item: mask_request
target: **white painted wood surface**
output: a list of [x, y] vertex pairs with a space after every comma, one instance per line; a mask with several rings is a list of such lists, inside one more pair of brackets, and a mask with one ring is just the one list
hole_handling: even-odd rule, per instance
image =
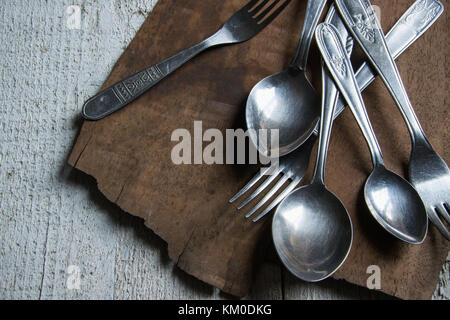
[[[157, 0], [32, 0], [0, 0], [0, 71], [1, 75], [0, 108], [0, 299], [220, 299], [228, 297], [175, 267], [168, 257], [165, 243], [146, 228], [141, 221], [126, 214], [103, 198], [92, 179], [68, 167], [65, 163], [81, 124], [80, 112], [83, 101], [97, 91], [119, 57], [155, 4]], [[329, 280], [319, 284], [307, 284], [292, 277], [280, 265], [274, 255], [260, 268], [248, 299], [369, 299], [388, 298], [385, 295], [339, 281]], [[434, 295], [434, 299], [450, 299], [448, 260]], [[71, 5], [77, 5], [81, 10], [81, 26], [79, 30], [69, 28], [67, 22], [69, 15], [65, 10]], [[80, 275], [79, 289], [73, 280], [77, 273], [71, 273], [68, 266], [75, 266]]]

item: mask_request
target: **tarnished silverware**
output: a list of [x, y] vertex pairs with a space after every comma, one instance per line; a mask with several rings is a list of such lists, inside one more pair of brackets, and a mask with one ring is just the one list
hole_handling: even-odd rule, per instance
[[[294, 58], [286, 70], [267, 77], [256, 84], [250, 92], [246, 105], [246, 121], [250, 138], [259, 151], [267, 157], [282, 156], [291, 152], [306, 141], [317, 123], [320, 116], [320, 98], [306, 76], [306, 67], [310, 46], [314, 31], [327, 0], [308, 0], [306, 14], [300, 39]], [[258, 133], [260, 129], [268, 130], [277, 129], [279, 138], [277, 146], [267, 146], [258, 143]]]
[[[409, 166], [409, 172], [410, 180], [416, 188], [425, 204], [429, 218], [446, 238], [450, 241], [450, 233], [441, 220], [440, 216], [450, 224], [450, 172], [447, 165], [443, 160], [433, 149], [423, 131], [406, 92], [396, 65], [387, 45], [380, 25], [368, 0], [336, 0], [337, 5], [349, 29], [361, 46], [376, 71], [384, 82], [400, 110], [410, 132], [412, 143], [412, 148]], [[433, 20], [442, 13], [443, 7], [438, 0], [422, 0], [413, 7], [404, 21], [409, 26], [418, 29], [428, 21]], [[416, 17], [425, 12], [430, 13], [419, 21]]]
[[[251, 190], [255, 186], [262, 181], [258, 188], [254, 191], [238, 206], [238, 210], [241, 210], [255, 198], [263, 192], [267, 192], [265, 196], [254, 207], [250, 209], [246, 215], [247, 219], [260, 210], [262, 210], [254, 220], [256, 222], [266, 215], [286, 197], [296, 186], [300, 182], [307, 170], [312, 148], [318, 137], [318, 128], [316, 128], [306, 142], [289, 155], [280, 157], [279, 170], [272, 175], [266, 176], [267, 171], [260, 171], [229, 201], [232, 203], [237, 201]], [[424, 33], [436, 20], [443, 11], [431, 10], [416, 10], [424, 0], [417, 0], [402, 16], [386, 36], [387, 43], [395, 59], [402, 53]], [[369, 63], [365, 62], [356, 73], [356, 77], [359, 87], [362, 91], [370, 85], [376, 76]], [[335, 111], [335, 118], [344, 110], [346, 103], [340, 96]], [[285, 179], [283, 183], [278, 183], [267, 191], [266, 190], [270, 185], [280, 175]], [[338, 26], [339, 32], [347, 34], [346, 28], [343, 28], [333, 22], [333, 24]], [[273, 196], [281, 190], [283, 190], [280, 194], [272, 200]], [[290, 183], [283, 189], [284, 184]], [[414, 15], [410, 14], [414, 11]]]
[[209, 48], [221, 45], [238, 43], [246, 41], [252, 38], [264, 28], [289, 4], [291, 0], [251, 0], [242, 9], [237, 12], [214, 34], [203, 41], [139, 72], [121, 81], [102, 91], [90, 99], [84, 104], [82, 112], [83, 117], [89, 120], [99, 120], [129, 104], [192, 58]]
[[347, 102], [366, 140], [370, 150], [373, 166], [373, 170], [367, 179], [364, 186], [364, 196], [368, 209], [377, 222], [390, 233], [400, 239], [409, 243], [416, 244], [422, 243], [426, 236], [428, 224], [425, 207], [417, 192], [409, 182], [385, 167], [382, 153], [367, 114], [364, 104], [350, 60], [342, 46], [337, 46], [336, 50], [332, 51], [326, 50], [332, 45], [321, 45], [332, 43], [339, 43], [338, 31], [331, 24], [323, 23], [317, 27], [318, 44], [324, 61], [328, 68], [340, 92]]
[[[338, 92], [324, 64], [322, 70], [322, 110], [320, 120], [320, 134], [318, 152], [314, 173], [309, 185], [303, 186], [293, 191], [280, 203], [273, 217], [272, 230], [273, 242], [280, 259], [289, 271], [303, 280], [313, 282], [320, 281], [330, 276], [339, 269], [346, 259], [351, 249], [353, 238], [353, 228], [350, 216], [340, 199], [325, 186], [325, 167], [328, 147], [333, 120], [334, 110], [337, 100]], [[316, 30], [316, 36], [319, 48], [331, 56], [336, 57], [340, 54], [350, 55], [351, 48], [344, 48], [339, 32], [334, 27], [333, 36], [322, 34], [321, 24]]]

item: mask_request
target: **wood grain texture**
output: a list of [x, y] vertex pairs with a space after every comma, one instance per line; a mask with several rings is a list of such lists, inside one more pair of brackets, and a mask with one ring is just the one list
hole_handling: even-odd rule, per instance
[[[162, 240], [142, 224], [142, 220], [126, 214], [100, 194], [94, 181], [85, 175], [64, 165], [81, 123], [79, 115], [82, 103], [97, 91], [120, 55], [134, 36], [155, 4], [156, 0], [98, 1], [13, 1], [0, 0], [0, 39], [4, 45], [0, 46], [0, 231], [0, 299], [221, 299], [229, 297], [178, 269], [167, 255], [167, 246]], [[386, 298], [387, 296], [332, 279], [322, 284], [307, 284], [289, 276], [279, 263], [272, 250], [268, 248], [269, 256], [257, 269], [248, 299], [297, 299]], [[66, 26], [66, 7], [77, 3], [82, 9], [82, 30], [69, 30]], [[433, 297], [437, 299], [450, 299], [449, 261], [442, 268], [440, 280]], [[73, 291], [67, 287], [69, 265], [79, 266], [81, 273], [81, 288]]]
[[[267, 228], [269, 219], [259, 225], [244, 221], [226, 201], [250, 178], [251, 170], [236, 166], [175, 166], [170, 158], [172, 145], [168, 142], [172, 132], [178, 128], [192, 129], [194, 120], [202, 120], [204, 128], [218, 128], [222, 131], [241, 126], [243, 105], [249, 91], [256, 81], [283, 68], [295, 47], [292, 37], [301, 25], [304, 7], [301, 1], [297, 1], [257, 37], [241, 45], [211, 50], [193, 61], [126, 108], [99, 122], [85, 122], [69, 161], [75, 167], [95, 177], [103, 194], [126, 211], [144, 219], [146, 225], [168, 242], [169, 256], [185, 271], [229, 293], [240, 296], [245, 295], [250, 287], [253, 270], [260, 254], [262, 240], [268, 237]], [[448, 251], [448, 243], [432, 228], [427, 241], [421, 247], [403, 244], [384, 233], [373, 223], [362, 202], [360, 190], [370, 168], [370, 160], [363, 139], [348, 111], [337, 122], [330, 149], [328, 179], [331, 190], [335, 190], [351, 213], [355, 228], [354, 245], [346, 264], [334, 276], [364, 286], [366, 282], [368, 265], [378, 265], [382, 270], [383, 291], [403, 298], [426, 298], [431, 296], [442, 264]], [[157, 61], [204, 38], [216, 30], [218, 21], [223, 21], [245, 3], [237, 0], [218, 3], [198, 1], [167, 1], [159, 3], [116, 66], [105, 84], [107, 86], [145, 67], [148, 61]], [[449, 158], [447, 145], [448, 129], [445, 122], [435, 122], [435, 114], [446, 117], [445, 96], [445, 74], [439, 72], [436, 62], [446, 50], [438, 35], [446, 30], [443, 23], [437, 23], [415, 49], [434, 47], [433, 51], [420, 55], [407, 53], [404, 59], [409, 67], [404, 83], [412, 92], [411, 97], [432, 143], [445, 159]], [[401, 174], [409, 154], [409, 138], [402, 120], [386, 91], [378, 80], [367, 92], [366, 101], [374, 126], [385, 152], [386, 164]], [[383, 20], [384, 28], [390, 27], [409, 5], [409, 1], [397, 1]], [[435, 89], [433, 102], [421, 93], [427, 83]], [[431, 102], [434, 112], [425, 113]], [[380, 8], [388, 2], [379, 1]], [[434, 81], [422, 81], [431, 77]]]

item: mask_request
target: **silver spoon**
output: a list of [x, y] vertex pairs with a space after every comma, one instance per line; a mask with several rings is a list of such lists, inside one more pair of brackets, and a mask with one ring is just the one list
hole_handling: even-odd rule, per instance
[[[261, 153], [266, 156], [280, 156], [288, 154], [302, 144], [311, 134], [320, 116], [319, 98], [306, 76], [305, 71], [308, 55], [313, 33], [327, 0], [309, 0], [307, 5], [306, 14], [300, 41], [293, 60], [286, 70], [261, 80], [251, 91], [246, 104], [246, 120], [250, 138]], [[258, 144], [258, 131], [262, 129], [278, 129], [279, 140], [278, 148]]]
[[[382, 153], [367, 114], [361, 94], [357, 85], [356, 79], [349, 59], [344, 53], [344, 49], [338, 37], [335, 27], [327, 23], [323, 23], [317, 27], [316, 35], [319, 48], [326, 64], [337, 85], [352, 111], [370, 148], [374, 169], [365, 183], [364, 194], [366, 203], [373, 217], [390, 233], [400, 239], [409, 243], [418, 244], [423, 242], [427, 233], [428, 221], [424, 205], [420, 197], [411, 184], [401, 177], [385, 168]], [[339, 43], [335, 51], [327, 50], [326, 45], [330, 43]]]
[[[444, 221], [450, 222], [450, 170], [445, 162], [432, 147], [426, 136], [416, 115], [403, 83], [398, 69], [387, 45], [383, 31], [373, 10], [369, 0], [347, 1], [338, 0], [336, 2], [339, 6], [346, 23], [370, 61], [374, 69], [379, 74], [398, 106], [410, 132], [412, 145], [409, 166], [409, 178], [421, 197], [426, 207], [429, 218], [446, 238], [450, 241], [450, 232]], [[411, 29], [421, 32], [424, 23], [437, 19], [443, 10], [443, 5], [437, 0], [426, 0], [416, 4], [409, 12], [408, 16], [404, 19], [402, 24], [404, 29]], [[365, 24], [363, 29], [361, 23]]]
[[283, 200], [274, 214], [272, 229], [274, 245], [281, 260], [287, 269], [302, 280], [313, 282], [322, 280], [332, 275], [343, 263], [349, 254], [353, 237], [353, 229], [350, 217], [342, 202], [330, 191], [326, 188], [324, 183], [326, 158], [335, 107], [337, 103], [338, 92], [324, 65], [322, 71], [322, 114], [320, 122], [320, 128], [319, 147], [314, 174], [310, 184], [295, 190]]

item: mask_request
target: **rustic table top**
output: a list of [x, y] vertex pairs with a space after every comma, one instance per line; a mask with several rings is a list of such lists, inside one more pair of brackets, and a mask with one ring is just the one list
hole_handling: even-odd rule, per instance
[[[145, 227], [141, 220], [125, 214], [101, 195], [92, 179], [66, 165], [67, 158], [81, 125], [80, 110], [84, 101], [98, 90], [116, 61], [133, 37], [157, 1], [153, 0], [134, 0], [113, 2], [105, 0], [72, 1], [40, 0], [29, 2], [0, 0], [0, 23], [1, 27], [0, 66], [1, 75], [0, 90], [0, 209], [0, 299], [223, 299], [229, 297], [177, 269], [168, 258], [165, 243]], [[388, 299], [387, 295], [331, 279], [318, 284], [309, 284], [293, 278], [280, 264], [273, 254], [258, 271], [249, 299]], [[440, 281], [433, 296], [434, 299], [450, 299], [450, 264], [448, 260], [442, 269]]]

